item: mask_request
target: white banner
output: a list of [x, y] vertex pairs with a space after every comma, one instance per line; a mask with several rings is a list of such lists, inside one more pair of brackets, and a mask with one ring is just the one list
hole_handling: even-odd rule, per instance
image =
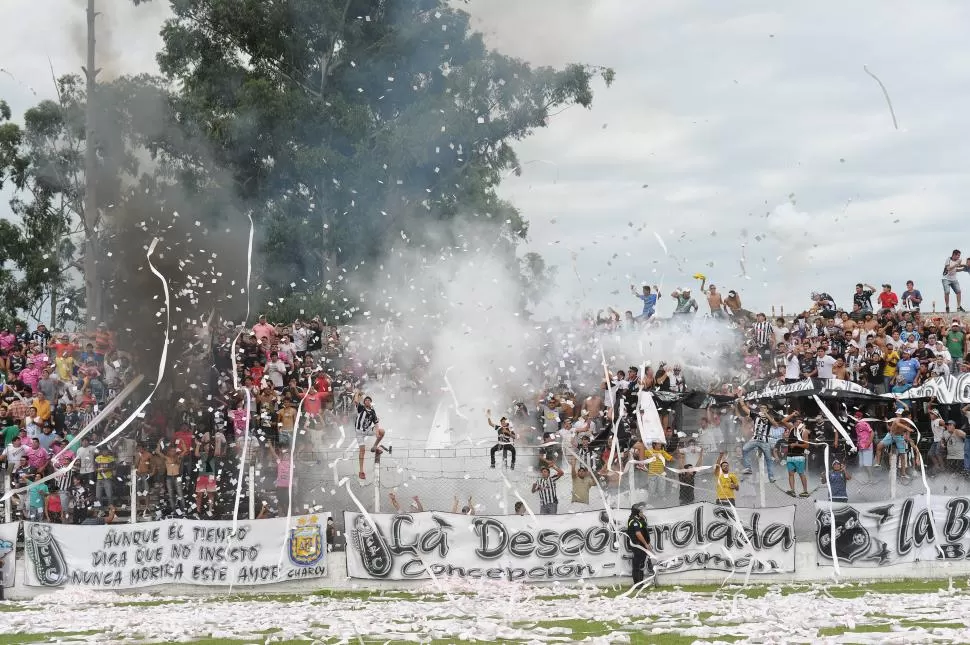
[[182, 520], [104, 525], [72, 525], [24, 523], [26, 584], [30, 586], [56, 587], [62, 585], [104, 589], [124, 589], [171, 583], [198, 585], [261, 585], [308, 578], [320, 578], [326, 576], [326, 525], [329, 513], [291, 517], [288, 532], [286, 518], [239, 521], [234, 532], [231, 521], [202, 521]]
[[[827, 502], [816, 502], [816, 540], [818, 565], [832, 565], [833, 532], [835, 553], [841, 566], [860, 567], [875, 567], [941, 559], [964, 560], [970, 558], [970, 498], [932, 495], [931, 506], [927, 506], [925, 496], [915, 496], [900, 500], [873, 503], [831, 504]], [[834, 533], [832, 527], [834, 516]]]
[[[531, 582], [631, 575], [631, 554], [625, 532], [629, 511], [624, 509], [616, 517], [618, 524], [612, 527], [605, 511], [548, 516], [472, 516], [433, 512], [406, 514], [363, 514], [345, 511], [348, 575], [353, 578], [403, 580], [447, 576], [476, 579], [483, 578]], [[737, 570], [762, 574], [794, 570], [794, 506], [774, 509], [737, 509], [737, 519], [730, 508], [701, 504], [646, 511], [658, 572], [667, 573], [704, 569]]]
[[13, 522], [0, 524], [0, 574], [2, 574], [2, 586], [8, 588], [13, 587], [15, 582], [16, 568], [16, 545], [19, 522]]

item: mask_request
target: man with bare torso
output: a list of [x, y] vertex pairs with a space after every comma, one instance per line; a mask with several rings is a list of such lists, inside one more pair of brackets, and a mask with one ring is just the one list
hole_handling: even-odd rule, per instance
[[710, 308], [712, 318], [721, 318], [725, 317], [725, 313], [724, 300], [713, 283], [708, 285], [705, 293], [705, 284], [706, 279], [702, 280], [701, 291], [704, 292]]

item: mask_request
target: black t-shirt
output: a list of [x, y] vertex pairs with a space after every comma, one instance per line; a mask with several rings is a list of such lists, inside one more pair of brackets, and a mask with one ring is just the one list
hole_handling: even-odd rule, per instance
[[307, 345], [307, 350], [312, 352], [322, 349], [322, 330], [312, 325], [308, 326]]
[[808, 374], [816, 370], [817, 364], [816, 356], [801, 356], [799, 359], [799, 369], [802, 374]]
[[504, 428], [500, 425], [493, 426], [497, 433], [498, 443], [503, 444], [512, 444], [512, 433], [511, 428]]
[[923, 362], [931, 359], [936, 355], [929, 349], [925, 347], [921, 348], [917, 348], [913, 353], [913, 357]]
[[871, 298], [874, 292], [868, 290], [864, 290], [860, 293], [853, 293], [853, 304], [859, 304], [862, 310], [868, 312], [872, 312], [872, 302]]
[[801, 437], [807, 434], [807, 429], [802, 423], [794, 427], [789, 434], [788, 441], [788, 455], [792, 457], [804, 456], [808, 450], [804, 447], [796, 445], [803, 442]]
[[18, 373], [23, 370], [26, 366], [26, 357], [19, 353], [13, 353], [9, 359], [11, 372]]

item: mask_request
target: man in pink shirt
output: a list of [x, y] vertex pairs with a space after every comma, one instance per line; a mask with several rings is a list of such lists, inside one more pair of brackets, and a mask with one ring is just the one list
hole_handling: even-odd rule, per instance
[[27, 458], [28, 456], [28, 465], [37, 472], [42, 472], [50, 460], [49, 452], [41, 447], [39, 439], [35, 437], [31, 441], [31, 445], [28, 449]]
[[872, 480], [873, 452], [873, 445], [874, 433], [872, 428], [863, 418], [863, 414], [860, 410], [855, 413], [856, 422], [855, 429], [859, 460], [859, 467], [865, 467], [870, 481]]
[[259, 318], [258, 322], [253, 328], [253, 333], [259, 341], [263, 338], [267, 338], [268, 340], [267, 346], [271, 345], [274, 342], [276, 331], [274, 326], [267, 323], [266, 316], [262, 314]]

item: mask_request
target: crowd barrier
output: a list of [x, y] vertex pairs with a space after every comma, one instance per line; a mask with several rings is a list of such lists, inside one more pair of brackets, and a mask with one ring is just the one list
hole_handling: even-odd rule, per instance
[[[629, 513], [628, 509], [603, 510], [572, 514], [476, 516], [429, 511], [403, 514], [344, 511], [345, 537], [331, 527], [329, 513], [260, 520], [218, 521], [170, 520], [144, 523], [82, 526], [33, 523], [0, 524], [0, 554], [6, 599], [28, 598], [65, 588], [166, 593], [180, 595], [224, 591], [297, 592], [324, 589], [440, 589], [459, 579], [464, 586], [499, 581], [538, 583], [614, 585], [629, 583], [632, 553], [623, 533]], [[970, 497], [920, 495], [891, 501], [854, 504], [815, 503], [816, 530], [812, 536], [795, 533], [795, 507], [739, 508], [703, 503], [646, 511], [659, 584], [744, 582], [781, 583], [907, 578], [938, 578], [970, 574]], [[16, 542], [21, 528], [24, 536], [22, 556], [17, 557]], [[328, 543], [328, 526], [338, 547]]]

